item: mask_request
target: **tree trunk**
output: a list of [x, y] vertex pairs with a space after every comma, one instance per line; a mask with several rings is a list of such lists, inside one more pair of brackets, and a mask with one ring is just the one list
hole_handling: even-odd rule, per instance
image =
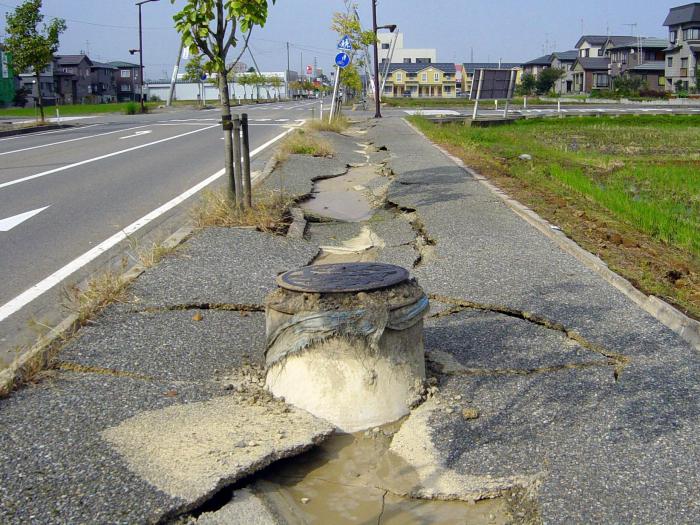
[[225, 155], [224, 160], [225, 172], [228, 183], [228, 195], [232, 204], [234, 204], [236, 195], [234, 174], [233, 167], [233, 145], [231, 113], [227, 75], [219, 73], [219, 89], [221, 97], [222, 107], [222, 120], [224, 133], [225, 147]]
[[40, 112], [41, 122], [44, 122], [45, 118], [42, 98], [41, 91], [40, 76], [40, 72], [35, 72], [36, 83], [37, 87], [37, 97], [36, 102], [39, 107]]

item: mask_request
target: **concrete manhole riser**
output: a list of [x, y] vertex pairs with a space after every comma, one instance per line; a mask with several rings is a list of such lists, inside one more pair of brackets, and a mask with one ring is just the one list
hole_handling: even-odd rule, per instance
[[407, 280], [393, 286], [365, 292], [331, 293], [316, 293], [280, 288], [268, 296], [266, 303], [266, 323], [268, 343], [266, 354], [266, 386], [273, 395], [328, 421], [344, 432], [354, 432], [396, 421], [407, 414], [419, 395], [425, 375], [425, 364], [423, 338], [423, 318], [429, 310], [428, 299], [415, 281]]

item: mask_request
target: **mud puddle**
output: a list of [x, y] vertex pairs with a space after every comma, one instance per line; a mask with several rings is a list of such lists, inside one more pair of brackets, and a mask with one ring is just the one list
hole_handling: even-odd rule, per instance
[[377, 259], [378, 251], [385, 246], [384, 241], [377, 235], [373, 232], [369, 226], [363, 226], [359, 235], [344, 242], [339, 246], [321, 246], [319, 256], [314, 260], [313, 264], [347, 263], [351, 262], [372, 262]]
[[251, 487], [287, 524], [396, 524], [450, 525], [461, 524], [504, 524], [510, 522], [503, 499], [487, 500], [475, 503], [413, 499], [393, 494], [382, 488], [382, 479], [398, 477], [409, 490], [414, 476], [406, 463], [388, 451], [393, 433], [399, 426], [394, 424], [372, 432], [336, 435], [306, 454], [292, 459], [279, 462], [265, 471]]
[[316, 181], [314, 187], [313, 198], [301, 203], [301, 207], [307, 214], [350, 222], [362, 222], [370, 219], [375, 211], [368, 196], [367, 184], [379, 177], [372, 166], [361, 166], [350, 170], [346, 175]]

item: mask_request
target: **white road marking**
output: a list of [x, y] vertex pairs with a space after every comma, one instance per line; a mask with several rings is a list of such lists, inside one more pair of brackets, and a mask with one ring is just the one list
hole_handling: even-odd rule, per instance
[[290, 120], [288, 119], [277, 119], [274, 121], [279, 122], [287, 122]]
[[[89, 119], [93, 119], [99, 117], [96, 115], [92, 116], [78, 116], [60, 117], [60, 119], [56, 118], [57, 117], [49, 118], [45, 119], [46, 121], [51, 123], [72, 121]], [[20, 121], [16, 121], [16, 123], [31, 123], [36, 122], [36, 119], [30, 119], [28, 120]]]
[[73, 142], [80, 141], [112, 134], [121, 133], [145, 127], [148, 125], [143, 125], [145, 126], [140, 126], [108, 132], [72, 139], [47, 144], [24, 148], [16, 150], [5, 152], [0, 153], [0, 156], [32, 150], [42, 148], [63, 144]]
[[[151, 212], [107, 239], [58, 270], [0, 307], [0, 322], [4, 320], [34, 300], [95, 259], [151, 222], [188, 199], [225, 174], [226, 170], [222, 169], [196, 185]], [[294, 127], [285, 131], [259, 147], [250, 152], [252, 158], [293, 131]]]
[[27, 181], [64, 171], [80, 166], [123, 154], [133, 151], [180, 138], [189, 135], [211, 129], [218, 126], [214, 125], [192, 131], [163, 139], [129, 148], [82, 161], [36, 174], [0, 184], [0, 189]]
[[141, 130], [143, 131], [138, 131], [133, 134], [128, 136], [120, 137], [119, 140], [121, 140], [133, 138], [149, 134], [153, 133], [152, 132], [152, 130]]
[[0, 220], [0, 232], [7, 232], [36, 215], [40, 213], [50, 206], [46, 206], [41, 208], [26, 212], [10, 217]]
[[36, 136], [47, 135], [45, 134], [65, 133], [73, 131], [80, 131], [89, 128], [94, 127], [100, 124], [91, 124], [89, 125], [72, 128], [68, 128], [49, 131], [31, 133], [27, 133], [19, 135], [3, 138], [0, 139], [0, 141], [4, 141], [15, 140], [25, 138], [30, 138]]

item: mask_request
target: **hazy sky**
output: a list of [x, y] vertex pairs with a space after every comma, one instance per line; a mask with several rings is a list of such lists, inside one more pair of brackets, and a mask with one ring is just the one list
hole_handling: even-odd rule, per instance
[[[666, 31], [662, 24], [670, 7], [688, 2], [660, 0], [587, 0], [579, 2], [568, 0], [379, 0], [379, 25], [394, 23], [405, 33], [405, 47], [436, 47], [439, 61], [470, 61], [472, 49], [475, 61], [492, 61], [519, 62], [531, 59], [550, 51], [572, 49], [582, 31], [588, 34], [631, 34], [631, 29], [624, 24], [637, 23], [638, 31], [645, 36], [666, 36]], [[283, 70], [286, 65], [286, 40], [291, 44], [291, 69], [298, 70], [302, 60], [304, 65], [312, 64], [315, 56], [319, 66], [327, 71], [333, 62], [337, 37], [328, 29], [333, 12], [343, 8], [342, 0], [278, 0], [264, 29], [254, 31], [250, 45], [261, 70]], [[132, 0], [44, 0], [44, 14], [66, 18], [68, 29], [61, 39], [61, 53], [72, 54], [87, 50], [93, 59], [105, 61], [116, 60], [138, 61], [138, 56], [130, 57], [128, 49], [138, 47], [137, 10]], [[185, 0], [161, 0], [144, 6], [144, 56], [147, 78], [168, 77], [173, 67], [179, 40], [172, 26], [172, 16]], [[0, 39], [4, 33], [5, 12], [20, 4], [20, 0], [0, 0]], [[363, 25], [371, 27], [371, 0], [358, 0]], [[246, 55], [243, 61], [250, 63], [250, 57]]]

